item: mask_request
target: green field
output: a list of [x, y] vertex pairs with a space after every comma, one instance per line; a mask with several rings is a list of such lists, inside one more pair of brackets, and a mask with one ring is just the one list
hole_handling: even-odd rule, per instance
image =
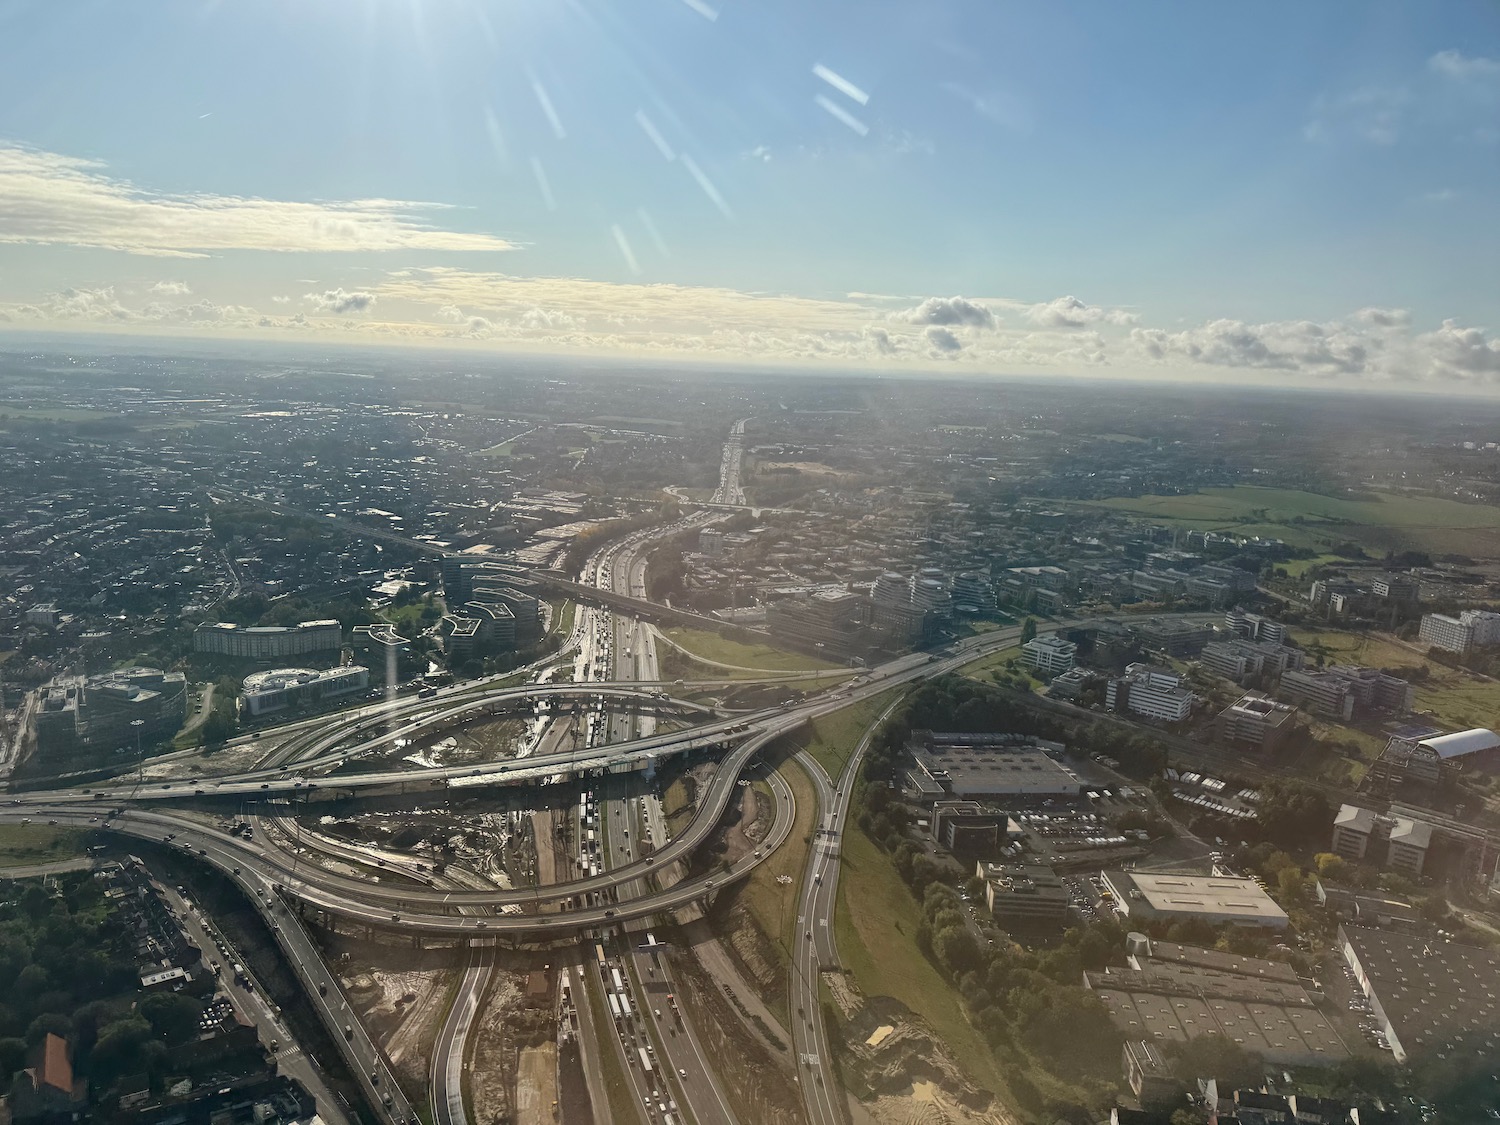
[[75, 858], [83, 854], [83, 834], [78, 831], [38, 824], [32, 825], [9, 825], [0, 825], [0, 867], [19, 867]]
[[[756, 868], [746, 880], [741, 893], [743, 902], [762, 930], [774, 945], [783, 966], [790, 964], [797, 916], [797, 900], [806, 863], [816, 811], [816, 793], [811, 781], [802, 768], [789, 760], [778, 771], [792, 790], [796, 805], [794, 826], [785, 843]], [[760, 799], [771, 800], [770, 791], [757, 786]], [[790, 881], [784, 884], [777, 881], [780, 876], [788, 876]]]
[[859, 829], [851, 825], [843, 836], [836, 935], [840, 959], [865, 996], [885, 995], [896, 999], [927, 1022], [965, 1072], [979, 1084], [997, 1091], [1005, 1089], [994, 1055], [961, 1011], [957, 994], [916, 946], [916, 933], [921, 921], [919, 905], [897, 874], [889, 858]]
[[1429, 660], [1420, 653], [1420, 646], [1407, 648], [1384, 635], [1318, 630], [1296, 629], [1290, 633], [1298, 645], [1313, 652], [1323, 651], [1326, 663], [1350, 663], [1376, 667], [1426, 667], [1429, 677], [1416, 685], [1416, 711], [1430, 712], [1436, 724], [1455, 729], [1493, 726], [1500, 717], [1500, 682], [1484, 678]]
[[836, 663], [785, 651], [768, 644], [749, 644], [729, 639], [708, 631], [685, 628], [673, 628], [665, 631], [665, 635], [676, 644], [701, 661], [720, 663], [735, 667], [771, 671], [811, 671], [839, 668]]
[[976, 678], [993, 669], [1001, 667], [1010, 660], [1020, 656], [1020, 647], [1018, 645], [991, 653], [973, 662], [962, 666], [959, 670], [963, 675]]
[[869, 699], [816, 719], [811, 723], [811, 734], [805, 748], [823, 767], [831, 779], [837, 781], [846, 763], [869, 727], [904, 689], [894, 688]]
[[1292, 546], [1320, 549], [1347, 539], [1376, 551], [1410, 549], [1488, 557], [1500, 557], [1500, 508], [1430, 497], [1381, 495], [1366, 499], [1346, 499], [1293, 490], [1238, 486], [1176, 496], [1145, 496], [1081, 502], [1091, 507], [1103, 508], [1155, 522], [1190, 529], [1279, 538]]

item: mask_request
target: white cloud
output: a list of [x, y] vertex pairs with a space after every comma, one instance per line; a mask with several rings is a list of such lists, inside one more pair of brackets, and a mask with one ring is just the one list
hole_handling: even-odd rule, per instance
[[560, 310], [535, 307], [526, 311], [520, 318], [519, 322], [521, 327], [534, 330], [542, 329], [549, 330], [577, 330], [583, 326], [583, 320]]
[[1075, 296], [1067, 295], [1047, 302], [1030, 306], [1025, 313], [1027, 320], [1042, 327], [1065, 329], [1077, 329], [1102, 322], [1121, 327], [1133, 324], [1137, 319], [1136, 315], [1120, 309], [1109, 309], [1089, 305]]
[[925, 335], [930, 345], [940, 353], [949, 354], [956, 353], [962, 350], [964, 346], [963, 342], [948, 328], [933, 325], [926, 328]]
[[1314, 101], [1309, 119], [1303, 130], [1304, 137], [1311, 141], [1330, 141], [1351, 137], [1382, 146], [1395, 144], [1400, 137], [1405, 123], [1405, 114], [1411, 99], [1410, 91], [1403, 87], [1367, 86], [1337, 95], [1320, 95]]
[[290, 295], [274, 295], [270, 298], [274, 303], [283, 305], [291, 303], [293, 299]]
[[1413, 373], [1420, 377], [1451, 379], [1465, 379], [1477, 377], [1500, 377], [1500, 339], [1490, 338], [1482, 328], [1462, 327], [1453, 320], [1445, 320], [1438, 330], [1416, 336], [1414, 341], [1419, 369]]
[[493, 235], [436, 229], [428, 219], [441, 205], [378, 199], [340, 202], [301, 202], [206, 194], [158, 193], [109, 176], [98, 162], [0, 143], [0, 243], [52, 244], [111, 249], [150, 256], [205, 257], [211, 251], [246, 250], [294, 252], [332, 252], [397, 250], [494, 251], [512, 249], [512, 244]]
[[1371, 349], [1367, 339], [1337, 323], [1322, 325], [1309, 321], [1289, 321], [1254, 325], [1226, 318], [1173, 334], [1160, 329], [1132, 329], [1129, 340], [1149, 358], [1160, 361], [1179, 356], [1200, 364], [1219, 367], [1267, 369], [1325, 374], [1357, 374], [1365, 372]]
[[376, 300], [375, 294], [364, 291], [346, 291], [341, 287], [319, 293], [309, 293], [304, 295], [304, 301], [312, 303], [318, 312], [342, 315], [353, 312], [367, 312]]
[[93, 288], [66, 288], [56, 293], [50, 294], [37, 311], [43, 318], [57, 320], [87, 320], [126, 321], [135, 316], [117, 300], [113, 285]]
[[1403, 328], [1411, 324], [1411, 314], [1409, 310], [1394, 308], [1368, 307], [1358, 310], [1354, 315], [1355, 320], [1373, 327], [1386, 328]]
[[892, 318], [919, 325], [960, 326], [988, 329], [995, 326], [995, 316], [988, 307], [960, 296], [947, 297], [929, 297], [913, 308], [892, 314]]
[[186, 283], [178, 281], [162, 280], [152, 286], [150, 292], [170, 296], [186, 296], [191, 294], [191, 289]]
[[1481, 56], [1466, 57], [1459, 50], [1449, 49], [1435, 54], [1428, 59], [1429, 69], [1443, 77], [1463, 82], [1500, 80], [1500, 61]]

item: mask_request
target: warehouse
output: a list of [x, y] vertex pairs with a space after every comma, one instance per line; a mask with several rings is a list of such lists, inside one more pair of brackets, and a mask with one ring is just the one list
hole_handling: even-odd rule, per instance
[[1103, 879], [1122, 915], [1134, 921], [1173, 920], [1193, 920], [1216, 924], [1228, 923], [1262, 928], [1285, 929], [1290, 924], [1287, 914], [1252, 879], [1115, 871], [1103, 872]]

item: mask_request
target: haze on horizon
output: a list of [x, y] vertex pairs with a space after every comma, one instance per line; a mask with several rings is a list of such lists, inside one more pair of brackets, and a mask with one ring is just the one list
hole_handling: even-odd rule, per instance
[[243, 5], [169, 0], [144, 8], [17, 0], [0, 17], [0, 333], [95, 332], [326, 344], [376, 343], [814, 368], [1187, 379], [1232, 383], [1443, 388], [1485, 393], [1500, 374], [1500, 339], [1493, 318], [1500, 265], [1500, 16], [1490, 4], [1373, 3], [1351, 10], [1271, 3], [1248, 10], [1084, 4], [1033, 9], [978, 0], [803, 4], [656, 0], [627, 6], [377, 0]]

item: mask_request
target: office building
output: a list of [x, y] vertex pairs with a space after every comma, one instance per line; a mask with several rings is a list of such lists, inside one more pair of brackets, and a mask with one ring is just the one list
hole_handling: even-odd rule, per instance
[[1375, 597], [1391, 602], [1404, 603], [1414, 603], [1419, 599], [1420, 587], [1416, 579], [1406, 575], [1382, 575], [1371, 582], [1371, 591]]
[[1488, 729], [1480, 728], [1449, 734], [1434, 733], [1430, 728], [1419, 728], [1393, 736], [1371, 770], [1371, 777], [1395, 785], [1413, 782], [1425, 785], [1451, 785], [1465, 772], [1494, 772], [1500, 769], [1500, 737]]
[[1198, 657], [1199, 663], [1206, 669], [1217, 675], [1240, 682], [1264, 674], [1279, 674], [1290, 668], [1301, 668], [1306, 658], [1302, 650], [1271, 641], [1253, 641], [1237, 638], [1205, 645]]
[[78, 750], [133, 750], [136, 746], [147, 747], [176, 734], [186, 719], [187, 689], [185, 674], [138, 666], [91, 677], [65, 677], [39, 690], [36, 714], [37, 754], [47, 756]]
[[45, 628], [54, 629], [60, 626], [62, 615], [54, 603], [40, 603], [29, 608], [25, 611], [24, 618], [26, 624]]
[[935, 802], [929, 816], [930, 835], [938, 844], [961, 859], [976, 859], [997, 856], [1003, 847], [1022, 834], [1020, 826], [1004, 812], [977, 801], [955, 800]]
[[1106, 871], [1101, 876], [1115, 903], [1116, 909], [1123, 918], [1145, 922], [1160, 920], [1195, 920], [1215, 924], [1227, 923], [1257, 928], [1284, 929], [1290, 924], [1287, 915], [1252, 879], [1117, 871]]
[[979, 862], [975, 873], [985, 882], [985, 901], [991, 915], [998, 924], [1008, 927], [1039, 926], [1060, 926], [1068, 916], [1070, 895], [1053, 869], [1041, 864], [1002, 864]]
[[201, 623], [194, 631], [194, 651], [201, 653], [257, 662], [283, 660], [287, 657], [337, 653], [342, 645], [342, 631], [338, 620], [305, 621], [290, 627], [244, 627], [229, 623]]
[[1285, 644], [1286, 628], [1283, 623], [1259, 614], [1248, 612], [1241, 608], [1237, 607], [1225, 615], [1225, 626], [1239, 636], [1248, 640], [1265, 642], [1277, 645]]
[[1023, 657], [1028, 666], [1048, 676], [1054, 676], [1068, 671], [1075, 666], [1077, 646], [1054, 633], [1036, 637], [1020, 647]]
[[1262, 693], [1249, 692], [1223, 710], [1216, 718], [1216, 733], [1219, 740], [1226, 745], [1268, 753], [1277, 752], [1296, 728], [1296, 712], [1292, 706], [1271, 700]]
[[954, 579], [951, 594], [954, 607], [958, 612], [969, 613], [987, 613], [993, 611], [997, 605], [993, 586], [987, 574], [975, 572], [966, 572], [957, 575]]
[[767, 609], [767, 622], [770, 633], [779, 644], [837, 659], [866, 655], [874, 640], [867, 626], [867, 600], [843, 588], [825, 588], [772, 603]]
[[1459, 614], [1459, 621], [1471, 629], [1471, 644], [1476, 647], [1487, 647], [1500, 644], [1500, 613], [1482, 610], [1466, 610]]
[[1375, 864], [1414, 878], [1422, 876], [1433, 837], [1433, 825], [1410, 817], [1382, 815], [1361, 807], [1342, 804], [1335, 820], [1330, 850], [1350, 862]]
[[717, 558], [722, 556], [724, 551], [724, 532], [717, 528], [704, 528], [699, 535], [699, 552], [709, 558]]
[[1327, 672], [1290, 670], [1282, 674], [1276, 693], [1285, 702], [1300, 706], [1321, 717], [1347, 722], [1355, 716], [1356, 700], [1351, 681]]
[[1467, 653], [1474, 643], [1474, 627], [1457, 618], [1442, 614], [1423, 615], [1419, 627], [1419, 639], [1425, 646], [1439, 649], [1461, 655]]
[[1143, 621], [1132, 622], [1131, 629], [1139, 643], [1144, 647], [1171, 657], [1183, 657], [1195, 655], [1213, 638], [1210, 626], [1176, 618], [1151, 618]]
[[355, 626], [351, 631], [351, 645], [356, 656], [366, 659], [368, 665], [382, 672], [409, 655], [411, 648], [410, 641], [400, 635], [392, 623], [383, 622], [378, 624]]
[[1129, 665], [1123, 677], [1109, 680], [1106, 686], [1106, 706], [1110, 711], [1125, 712], [1169, 722], [1182, 721], [1190, 716], [1196, 697], [1182, 685], [1180, 676], [1170, 670], [1137, 663]]
[[303, 707], [360, 693], [368, 688], [369, 673], [367, 668], [355, 664], [326, 670], [286, 668], [254, 673], [244, 678], [240, 700], [245, 711], [252, 717]]

